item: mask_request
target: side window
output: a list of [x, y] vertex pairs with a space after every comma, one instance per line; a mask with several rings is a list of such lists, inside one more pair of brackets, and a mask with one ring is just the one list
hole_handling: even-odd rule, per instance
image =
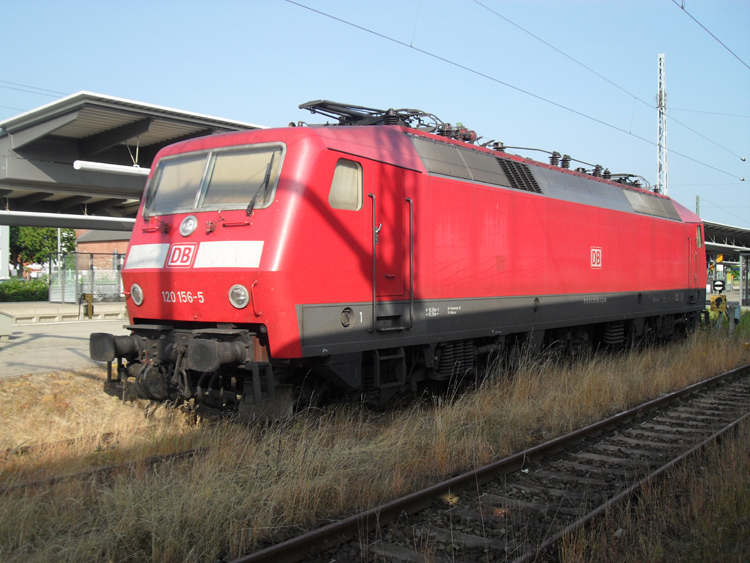
[[696, 228], [696, 238], [697, 248], [701, 248], [703, 246], [701, 225], [697, 225]]
[[363, 200], [362, 168], [360, 163], [345, 159], [339, 159], [336, 166], [329, 194], [329, 203], [334, 209], [357, 210], [361, 209]]

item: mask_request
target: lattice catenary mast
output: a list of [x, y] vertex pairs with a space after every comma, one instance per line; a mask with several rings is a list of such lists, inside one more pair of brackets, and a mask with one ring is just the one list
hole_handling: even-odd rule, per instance
[[667, 118], [666, 114], [667, 104], [665, 69], [665, 54], [658, 54], [658, 83], [657, 106], [658, 113], [657, 148], [657, 177], [654, 191], [668, 196], [668, 173], [667, 150]]

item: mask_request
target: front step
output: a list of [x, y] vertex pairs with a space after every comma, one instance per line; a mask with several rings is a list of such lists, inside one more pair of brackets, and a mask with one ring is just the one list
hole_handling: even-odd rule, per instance
[[376, 328], [378, 332], [382, 332], [401, 331], [407, 329], [402, 323], [402, 315], [384, 315], [376, 317]]

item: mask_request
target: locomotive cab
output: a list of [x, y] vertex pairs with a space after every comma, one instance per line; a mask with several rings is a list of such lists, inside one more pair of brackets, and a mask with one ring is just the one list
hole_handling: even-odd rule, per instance
[[195, 399], [216, 408], [237, 408], [245, 397], [246, 402], [278, 401], [277, 392], [288, 396], [288, 388], [277, 388], [268, 361], [268, 330], [254, 294], [258, 285], [269, 285], [268, 279], [248, 278], [248, 271], [259, 273], [264, 250], [273, 249], [278, 240], [268, 208], [274, 203], [287, 150], [283, 141], [266, 141], [269, 137], [264, 131], [259, 142], [206, 143], [204, 138], [160, 155], [148, 182], [122, 274], [130, 320], [131, 336], [92, 335], [90, 343], [91, 358], [102, 361], [118, 361], [118, 378], [133, 377], [138, 395], [157, 400]]

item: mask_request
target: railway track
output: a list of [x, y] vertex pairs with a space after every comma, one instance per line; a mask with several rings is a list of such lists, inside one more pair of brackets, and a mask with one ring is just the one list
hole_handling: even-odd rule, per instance
[[116, 439], [117, 436], [112, 432], [106, 432], [87, 436], [51, 442], [27, 443], [23, 443], [13, 447], [6, 448], [0, 455], [0, 461], [4, 461], [15, 456], [22, 456], [31, 453], [40, 452], [61, 447], [70, 447], [79, 444], [92, 444], [97, 448], [105, 447]]
[[714, 440], [750, 416], [750, 364], [690, 386], [548, 442], [393, 501], [240, 558], [232, 563], [387, 561], [419, 562], [530, 561], [550, 551], [564, 535], [572, 532], [700, 448]]
[[[15, 482], [14, 476], [7, 480], [12, 484], [0, 485], [0, 495], [19, 490], [38, 490], [50, 487], [64, 482], [95, 477], [98, 478], [112, 476], [126, 470], [134, 470], [140, 467], [152, 468], [162, 463], [186, 460], [201, 457], [211, 448], [200, 447], [169, 453], [156, 455], [115, 464], [97, 466], [86, 470], [29, 481]], [[50, 442], [28, 442], [0, 451], [0, 462], [12, 461], [17, 458], [60, 448], [81, 447], [92, 447], [92, 451], [104, 450], [117, 441], [119, 436], [114, 432], [104, 432], [91, 435]]]
[[79, 472], [32, 481], [17, 483], [0, 488], [0, 495], [18, 490], [38, 490], [50, 487], [66, 481], [94, 478], [101, 478], [114, 475], [124, 471], [132, 471], [140, 467], [152, 468], [162, 463], [191, 459], [204, 455], [210, 449], [207, 447], [193, 449], [147, 457], [141, 460], [97, 467]]

